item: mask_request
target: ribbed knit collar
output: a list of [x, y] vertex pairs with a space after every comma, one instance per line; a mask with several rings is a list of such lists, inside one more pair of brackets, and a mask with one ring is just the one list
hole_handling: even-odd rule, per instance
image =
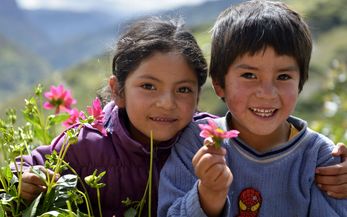
[[[117, 137], [112, 139], [115, 141], [115, 139], [119, 140], [119, 143], [114, 145], [127, 146], [123, 148], [125, 148], [131, 152], [141, 155], [143, 154], [148, 155], [150, 154], [150, 146], [142, 144], [135, 140], [131, 138], [130, 133], [126, 126], [126, 122], [129, 121], [127, 115], [126, 111], [124, 109], [120, 109], [113, 103], [115, 102], [111, 102], [106, 105], [104, 110], [105, 112], [105, 126], [108, 132], [112, 137]], [[170, 151], [171, 148], [176, 141], [177, 140], [177, 136], [169, 140], [155, 145], [154, 149], [159, 156], [161, 152], [165, 152]]]
[[[296, 149], [302, 142], [306, 134], [307, 128], [307, 124], [304, 120], [291, 116], [286, 120], [292, 124], [296, 127], [296, 129], [300, 130], [298, 134], [288, 141], [284, 143], [279, 145], [268, 151], [264, 152], [260, 152], [256, 150], [247, 144], [241, 139], [239, 137], [229, 140], [229, 144], [234, 146], [234, 148], [238, 150], [241, 154], [250, 159], [255, 161], [262, 162], [267, 162], [272, 161], [278, 159], [287, 155]], [[232, 114], [228, 112], [225, 117], [218, 119], [219, 125], [221, 127], [225, 130], [230, 130], [228, 124], [232, 118]]]

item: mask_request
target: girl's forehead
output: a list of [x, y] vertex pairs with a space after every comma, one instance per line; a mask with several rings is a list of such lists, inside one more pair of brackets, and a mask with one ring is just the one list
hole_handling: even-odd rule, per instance
[[180, 80], [189, 80], [196, 81], [197, 79], [196, 73], [188, 63], [183, 55], [176, 52], [167, 52], [165, 53], [161, 52], [157, 52], [152, 55], [141, 62], [137, 68], [129, 76], [129, 78], [133, 77], [140, 78], [150, 78], [156, 80], [161, 80], [166, 81], [171, 80], [175, 81]]

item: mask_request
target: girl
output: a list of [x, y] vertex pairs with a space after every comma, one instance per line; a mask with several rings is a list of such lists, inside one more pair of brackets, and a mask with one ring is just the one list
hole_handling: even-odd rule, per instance
[[[104, 136], [94, 129], [85, 127], [80, 131], [78, 143], [70, 147], [64, 159], [75, 169], [79, 176], [83, 179], [96, 169], [107, 172], [101, 181], [107, 185], [101, 189], [101, 203], [104, 216], [123, 216], [127, 208], [122, 202], [128, 198], [132, 201], [140, 201], [145, 191], [148, 177], [150, 161], [150, 131], [153, 131], [154, 145], [152, 208], [152, 216], [156, 216], [159, 173], [169, 154], [171, 147], [175, 142], [178, 134], [192, 120], [197, 108], [199, 92], [206, 79], [207, 73], [207, 65], [199, 46], [191, 33], [184, 29], [178, 21], [166, 21], [155, 18], [149, 18], [134, 23], [129, 28], [119, 39], [113, 61], [113, 74], [109, 81], [114, 102], [107, 105], [104, 110], [106, 120], [105, 124], [108, 136]], [[60, 136], [50, 146], [40, 147], [33, 151], [31, 156], [24, 156], [25, 167], [44, 164], [45, 156], [55, 150], [59, 151], [64, 140], [64, 136]], [[36, 175], [27, 172], [23, 174], [22, 197], [31, 200], [44, 190], [43, 184]], [[91, 198], [94, 213], [98, 209], [95, 189], [88, 188], [88, 194]], [[147, 215], [147, 211], [143, 211], [142, 216]]]

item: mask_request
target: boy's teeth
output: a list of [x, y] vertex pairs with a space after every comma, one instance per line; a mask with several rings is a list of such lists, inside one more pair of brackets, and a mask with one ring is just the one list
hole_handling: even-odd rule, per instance
[[251, 110], [258, 115], [262, 117], [270, 117], [276, 109], [264, 109], [252, 108]]

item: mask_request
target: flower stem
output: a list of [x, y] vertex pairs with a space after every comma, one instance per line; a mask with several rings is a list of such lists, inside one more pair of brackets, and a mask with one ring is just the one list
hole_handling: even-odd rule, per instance
[[98, 204], [99, 212], [99, 216], [102, 217], [101, 203], [100, 198], [100, 190], [101, 189], [97, 188], [97, 192]]
[[149, 175], [148, 179], [149, 185], [148, 202], [148, 216], [150, 217], [151, 215], [151, 205], [152, 197], [151, 199], [152, 191], [152, 181], [153, 159], [153, 133], [154, 132], [150, 131], [150, 162]]
[[86, 188], [81, 178], [77, 173], [67, 162], [63, 161], [64, 165], [66, 165], [69, 169], [71, 171], [76, 175], [85, 193], [84, 193], [80, 191], [78, 191], [82, 194], [85, 199], [88, 213], [88, 216], [91, 216], [91, 212], [92, 214], [93, 212], [89, 196]]
[[[23, 162], [22, 151], [20, 151], [20, 167], [19, 171], [20, 170], [18, 174], [18, 190], [17, 188], [18, 196], [21, 192], [22, 184], [22, 174]], [[19, 211], [20, 206], [20, 202], [18, 202], [17, 205], [17, 210]], [[15, 164], [16, 166], [16, 170], [17, 168], [17, 164]]]

